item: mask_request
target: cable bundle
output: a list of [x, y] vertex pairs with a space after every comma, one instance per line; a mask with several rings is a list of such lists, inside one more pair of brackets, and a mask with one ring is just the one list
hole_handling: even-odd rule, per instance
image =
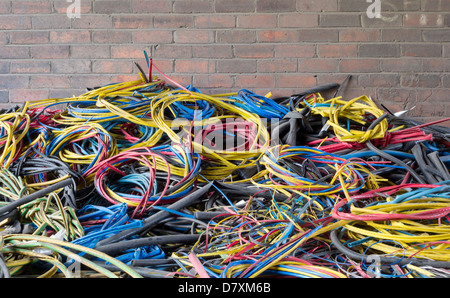
[[[79, 96], [27, 102], [23, 106], [2, 110], [0, 117], [0, 277], [67, 277], [232, 278], [283, 277], [354, 278], [385, 277], [394, 278], [449, 277], [450, 149], [450, 130], [440, 124], [450, 119], [426, 123], [396, 116], [386, 109], [380, 109], [370, 97], [362, 96], [347, 100], [340, 93], [345, 83], [319, 86], [285, 97], [274, 98], [270, 93], [263, 96], [246, 89], [220, 94], [207, 94], [193, 86], [181, 86], [160, 71], [163, 81], [152, 73], [157, 67], [146, 55], [148, 74], [138, 65], [140, 79], [91, 88]], [[322, 95], [335, 89], [329, 99]]]

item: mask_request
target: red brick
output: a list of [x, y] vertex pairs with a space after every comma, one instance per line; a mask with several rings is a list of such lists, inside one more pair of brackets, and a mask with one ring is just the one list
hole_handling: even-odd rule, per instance
[[252, 44], [250, 45], [235, 45], [234, 48], [235, 53], [235, 57], [240, 58], [272, 58], [274, 55], [274, 50], [273, 45], [257, 44]]
[[90, 44], [86, 44], [84, 45], [72, 45], [71, 48], [71, 58], [96, 59], [107, 58], [111, 58], [110, 49], [109, 45]]
[[31, 73], [49, 73], [50, 71], [50, 62], [44, 61], [15, 61], [11, 63], [11, 73], [24, 73], [22, 74]]
[[400, 49], [398, 45], [394, 44], [387, 44], [377, 43], [375, 44], [363, 44], [359, 46], [359, 56], [362, 57], [398, 57], [400, 53]]
[[18, 89], [27, 88], [29, 85], [30, 78], [29, 76], [21, 75], [9, 75], [5, 76], [1, 76], [0, 83], [0, 89]]
[[[317, 76], [317, 84], [320, 85], [335, 83], [342, 84], [343, 81], [347, 79], [348, 75], [349, 74], [343, 74], [339, 73], [335, 72], [337, 73], [332, 73], [328, 74], [324, 73], [318, 73]], [[341, 91], [340, 95], [344, 94], [346, 89], [351, 88], [355, 88], [359, 87], [358, 83], [358, 79], [356, 76], [352, 76], [351, 78], [347, 80]], [[333, 96], [336, 91], [336, 89], [335, 88], [332, 92]]]
[[299, 31], [298, 40], [301, 42], [309, 41], [312, 42], [337, 42], [339, 39], [339, 30], [335, 29], [323, 29], [321, 28], [317, 29], [313, 29], [307, 28], [309, 29], [304, 29]]
[[430, 42], [439, 42], [441, 43], [446, 42], [450, 42], [450, 30], [446, 29], [426, 30], [425, 29], [422, 33], [424, 42], [425, 41]]
[[49, 33], [46, 31], [12, 31], [14, 32], [10, 32], [10, 43], [13, 44], [47, 44], [49, 41]]
[[338, 7], [337, 2], [337, 0], [317, 0], [313, 1], [305, 0], [297, 0], [297, 4], [296, 7], [298, 11], [303, 12], [312, 12], [333, 11], [337, 11]]
[[244, 88], [248, 89], [263, 88], [274, 88], [276, 80], [274, 75], [273, 74], [269, 75], [267, 74], [253, 75], [249, 75], [244, 74], [240, 75], [237, 75], [235, 79], [235, 87], [239, 89]]
[[[446, 104], [448, 106], [447, 98], [448, 92], [446, 89], [438, 88], [433, 88], [432, 90], [424, 89], [417, 89], [418, 99], [418, 101], [422, 102], [426, 104], [430, 105], [429, 102], [434, 102]], [[443, 112], [445, 110], [448, 111], [448, 109], [442, 109]]]
[[449, 88], [450, 86], [450, 75], [446, 74], [448, 75], [444, 75], [443, 80], [443, 84], [441, 85], [445, 88]]
[[[172, 43], [173, 39], [173, 32], [170, 30], [138, 30], [132, 32], [132, 39], [134, 43], [160, 44], [168, 43]], [[123, 32], [125, 33], [129, 36], [130, 36], [130, 32]]]
[[91, 39], [91, 35], [89, 31], [85, 30], [81, 31], [76, 31], [70, 30], [72, 31], [51, 31], [50, 34], [50, 43], [69, 44], [90, 43]]
[[24, 16], [20, 17], [8, 15], [9, 16], [1, 16], [0, 21], [0, 30], [10, 30], [19, 29], [17, 30], [26, 29], [30, 29], [31, 27], [31, 18], [27, 16]]
[[[175, 74], [171, 74], [166, 72], [165, 74], [173, 81], [182, 86], [192, 85], [193, 80], [193, 76], [189, 74], [180, 74], [182, 75]], [[166, 83], [171, 86], [178, 87], [170, 81], [165, 79]]]
[[194, 17], [190, 15], [156, 15], [154, 18], [154, 27], [157, 28], [168, 28], [172, 29], [179, 28], [190, 28], [194, 27]]
[[76, 29], [107, 29], [112, 28], [112, 20], [111, 16], [107, 15], [83, 15], [82, 17], [73, 19], [71, 28]]
[[313, 87], [317, 85], [316, 79], [314, 75], [300, 74], [278, 74], [277, 76], [276, 87], [283, 88], [308, 88]]
[[175, 0], [173, 8], [174, 13], [210, 13], [214, 12], [214, 5], [213, 1], [207, 0]]
[[230, 88], [234, 86], [234, 81], [232, 77], [228, 75], [217, 74], [213, 74], [203, 75], [199, 74], [201, 75], [194, 75], [193, 80], [193, 85], [198, 88]]
[[0, 103], [7, 103], [9, 104], [1, 104], [0, 107], [1, 108], [9, 108], [12, 106], [7, 102], [9, 102], [9, 91], [5, 90], [0, 90]]
[[444, 44], [443, 47], [443, 57], [448, 58], [450, 58], [450, 44]]
[[218, 60], [217, 63], [217, 71], [215, 72], [222, 73], [255, 73], [257, 69], [257, 61], [254, 59], [226, 59], [222, 60]]
[[44, 45], [40, 46], [32, 46], [31, 49], [31, 57], [34, 59], [64, 59], [69, 57], [70, 49], [71, 48], [67, 45]]
[[279, 12], [294, 11], [296, 8], [296, 4], [295, 0], [257, 0], [256, 7], [257, 12]]
[[413, 57], [441, 57], [442, 53], [442, 46], [439, 44], [428, 44], [422, 43], [414, 44], [406, 43], [401, 45], [402, 55], [402, 56]]
[[10, 62], [8, 61], [0, 61], [0, 74], [8, 74], [10, 71]]
[[171, 45], [166, 45], [162, 44], [164, 45], [158, 45], [153, 54], [155, 58], [182, 58], [180, 59], [187, 58], [192, 58], [192, 47], [187, 45], [177, 45], [169, 44]]
[[77, 74], [81, 73], [85, 74], [91, 72], [91, 61], [87, 60], [56, 60], [52, 61], [52, 73], [58, 74]]
[[404, 16], [404, 26], [407, 27], [442, 27], [444, 24], [444, 16], [441, 14], [431, 13], [427, 13], [415, 14], [409, 13]]
[[172, 11], [172, 1], [162, 0], [133, 0], [132, 3], [133, 12], [138, 13], [167, 13]]
[[0, 59], [23, 59], [30, 58], [30, 50], [28, 46], [16, 46], [6, 45], [1, 48], [0, 55]]
[[403, 58], [395, 59], [382, 60], [380, 61], [381, 65], [381, 69], [382, 71], [391, 72], [420, 72], [422, 69], [422, 61], [417, 59], [406, 58], [402, 57]]
[[119, 29], [139, 29], [152, 28], [153, 26], [153, 19], [151, 15], [115, 15], [117, 16], [113, 16], [112, 23], [113, 21], [113, 27]]
[[15, 14], [40, 14], [51, 13], [52, 9], [51, 4], [53, 4], [49, 1], [12, 1], [12, 13]]
[[356, 57], [358, 48], [357, 44], [321, 44], [317, 45], [318, 57], [329, 58], [353, 57]]
[[324, 72], [329, 73], [336, 73], [338, 69], [338, 60], [334, 59], [323, 59], [316, 58], [312, 59], [300, 59], [299, 62], [298, 67], [298, 71], [302, 73], [320, 73]]
[[359, 84], [360, 86], [369, 87], [395, 87], [399, 86], [400, 82], [400, 76], [396, 74], [362, 74], [358, 76]]
[[240, 28], [258, 28], [256, 29], [265, 28], [275, 28], [277, 25], [277, 19], [276, 15], [272, 14], [253, 14], [251, 15], [238, 15], [237, 20], [237, 27]]
[[291, 14], [281, 14], [279, 17], [279, 27], [300, 28], [317, 27], [319, 18], [317, 14], [313, 14], [293, 13], [295, 14], [289, 13]]
[[204, 45], [192, 46], [193, 56], [195, 58], [218, 58], [222, 59], [231, 58], [233, 57], [233, 50], [231, 45], [218, 45], [214, 44], [216, 45]]
[[368, 97], [372, 98], [372, 100], [374, 100], [376, 104], [378, 104], [376, 101], [377, 88], [368, 88], [360, 87], [358, 88], [346, 88], [344, 94], [343, 92], [343, 96], [347, 99], [352, 99], [357, 98], [363, 95], [365, 95]]
[[0, 32], [0, 45], [3, 45], [8, 44], [9, 40], [8, 42], [8, 35], [6, 31], [2, 31], [4, 32]]
[[175, 43], [188, 44], [208, 43], [213, 43], [214, 41], [214, 31], [208, 30], [178, 30], [174, 32], [174, 37]]
[[450, 72], [450, 61], [449, 59], [441, 58], [433, 58], [429, 59], [423, 59], [423, 71], [426, 72], [443, 72], [447, 73]]
[[217, 31], [217, 42], [220, 43], [251, 43], [256, 42], [256, 32], [253, 30], [243, 30], [237, 29], [235, 30]]
[[85, 88], [75, 89], [71, 89], [67, 88], [61, 89], [50, 89], [49, 92], [49, 98], [71, 98], [85, 93], [86, 92], [86, 88], [84, 87]]
[[340, 72], [349, 73], [362, 73], [379, 72], [380, 68], [379, 59], [342, 59], [340, 62], [339, 66], [339, 70]]
[[396, 42], [400, 42], [404, 41], [409, 42], [417, 41], [421, 41], [421, 33], [419, 30], [413, 29], [409, 29], [401, 28], [399, 29], [382, 29], [382, 41]]
[[216, 0], [215, 3], [215, 11], [219, 13], [232, 12], [244, 13], [247, 12], [254, 12], [255, 10], [255, 1], [251, 0]]
[[375, 29], [356, 29], [344, 28], [339, 31], [339, 41], [344, 42], [370, 42], [379, 41], [380, 39], [380, 34], [379, 30]]
[[144, 49], [145, 51], [146, 49], [148, 53], [148, 48], [144, 46], [126, 45], [117, 45], [111, 47], [111, 58], [116, 59], [136, 59], [144, 57]]
[[215, 65], [212, 61], [208, 60], [201, 60], [191, 59], [187, 60], [179, 59], [175, 61], [175, 72], [178, 73], [214, 73], [215, 71]]
[[121, 61], [113, 60], [94, 60], [92, 63], [92, 73], [103, 73], [107, 74], [126, 73], [132, 73], [133, 69], [133, 65], [131, 61], [125, 61], [119, 60]]
[[274, 48], [275, 53], [275, 57], [286, 58], [295, 58], [310, 57], [314, 57], [316, 54], [316, 48], [314, 45], [308, 44], [287, 44], [285, 45], [275, 45]]
[[96, 13], [108, 14], [117, 13], [127, 13], [131, 12], [131, 6], [129, 2], [127, 1], [109, 0], [103, 1], [105, 0], [97, 0], [93, 2], [93, 11]]
[[439, 75], [433, 74], [412, 74], [408, 75], [405, 75], [401, 77], [401, 86], [406, 87], [411, 87], [418, 88], [416, 87], [433, 88], [438, 87], [440, 84], [441, 78]]
[[339, 4], [339, 11], [342, 12], [365, 12], [370, 4], [365, 4], [367, 3], [366, 1], [350, 0], [338, 0]]
[[415, 103], [417, 100], [417, 93], [415, 89], [401, 88], [396, 88], [378, 88], [378, 92], [377, 96], [379, 100], [386, 103], [386, 104], [390, 111], [392, 102], [396, 102], [405, 103], [406, 106], [392, 112], [398, 112], [406, 108], [410, 108], [407, 103]]
[[46, 88], [70, 88], [70, 81], [68, 76], [45, 75], [44, 75], [40, 76], [33, 76], [31, 79], [31, 88], [39, 89]]
[[212, 15], [214, 16], [206, 15], [199, 15], [195, 17], [195, 27], [204, 29], [211, 28], [234, 28], [236, 24], [236, 17], [232, 15]]
[[112, 75], [114, 76], [110, 77], [110, 81], [115, 82], [127, 82], [139, 80], [141, 78], [136, 74], [125, 74], [121, 75]]
[[421, 0], [421, 5], [422, 11], [429, 12], [435, 12], [450, 11], [450, 3], [447, 1], [443, 0], [429, 1], [425, 0]]
[[11, 9], [11, 5], [10, 1], [4, 1], [0, 2], [0, 14], [6, 14], [10, 13]]
[[259, 42], [264, 42], [279, 43], [283, 42], [284, 43], [292, 43], [297, 41], [297, 31], [295, 30], [264, 30], [262, 31], [258, 31], [257, 34], [257, 38]]
[[264, 59], [258, 60], [258, 72], [261, 73], [277, 73], [292, 72], [296, 72], [297, 70], [297, 60], [295, 59], [282, 58], [280, 59]]
[[10, 102], [14, 103], [19, 102], [32, 101], [37, 100], [41, 100], [49, 98], [49, 95], [48, 90], [44, 90], [40, 89], [36, 90], [28, 89], [11, 89], [10, 91], [9, 89], [9, 94]]
[[359, 27], [360, 25], [360, 17], [359, 15], [347, 14], [321, 14], [319, 17], [319, 26], [322, 27]]
[[93, 74], [84, 74], [82, 75], [76, 74], [72, 75], [71, 76], [71, 88], [76, 89], [85, 89], [88, 87], [93, 87], [104, 86], [114, 81], [111, 76], [106, 75], [102, 74], [103, 75]]
[[[414, 117], [439, 117], [441, 120], [445, 115], [446, 107], [446, 103], [436, 102], [433, 99], [437, 97], [435, 92], [431, 91], [432, 90], [427, 90], [427, 93], [432, 93], [430, 94], [424, 94], [428, 100], [429, 102], [427, 103], [421, 103], [419, 102], [413, 110], [407, 115]], [[430, 102], [433, 102], [433, 104], [430, 104]], [[436, 120], [440, 120], [438, 119], [433, 119]], [[419, 96], [421, 95], [420, 93]]]
[[66, 16], [68, 15], [36, 15], [38, 16], [33, 16], [31, 17], [31, 21], [33, 29], [49, 29], [53, 30], [60, 29], [70, 29], [71, 27], [71, 19]]
[[[174, 60], [172, 59], [156, 59], [158, 60], [153, 60], [153, 65], [160, 69], [160, 70], [164, 72], [171, 73], [174, 71]], [[144, 70], [148, 75], [149, 70], [147, 66], [147, 63], [145, 59], [141, 60], [136, 61]], [[135, 73], [138, 74], [138, 70], [136, 66], [135, 69]]]
[[[98, 44], [121, 44], [130, 43], [132, 40], [132, 34], [129, 34], [131, 33], [127, 31], [115, 30], [100, 30], [96, 31], [92, 31], [92, 37], [93, 43]], [[141, 33], [142, 36], [145, 33]], [[133, 34], [135, 33], [134, 31]]]

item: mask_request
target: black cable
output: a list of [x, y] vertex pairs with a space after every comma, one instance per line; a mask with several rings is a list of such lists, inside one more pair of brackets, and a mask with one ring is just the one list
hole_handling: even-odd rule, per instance
[[337, 97], [338, 95], [341, 91], [344, 85], [351, 79], [352, 75], [348, 75], [341, 84], [336, 91], [334, 95], [334, 97]]
[[195, 243], [200, 239], [201, 235], [191, 234], [179, 234], [177, 235], [171, 235], [157, 236], [147, 237], [136, 239], [128, 240], [101, 246], [97, 247], [96, 250], [100, 251], [109, 255], [114, 256], [119, 254], [126, 250], [135, 248], [148, 246], [153, 245], [178, 244], [184, 244]]
[[[438, 268], [443, 268], [450, 269], [450, 262], [446, 261], [440, 261], [424, 259], [410, 258], [405, 258], [382, 256], [377, 255], [377, 259], [380, 263], [385, 264], [397, 264], [401, 266], [409, 264], [417, 266], [430, 266]], [[330, 233], [330, 239], [335, 247], [342, 253], [351, 259], [356, 260], [362, 262], [368, 262], [368, 257], [371, 255], [364, 255], [354, 251], [348, 248], [338, 239], [336, 230], [332, 230]]]
[[175, 265], [177, 264], [174, 259], [168, 258], [164, 258], [166, 259], [135, 259], [131, 261], [131, 265], [134, 266], [139, 267], [143, 267], [150, 266], [148, 267], [155, 266], [161, 266], [163, 265], [168, 266]]
[[[370, 140], [367, 140], [366, 144], [369, 149], [373, 152], [382, 157], [394, 163], [403, 167], [416, 179], [418, 183], [423, 184], [427, 184], [413, 169], [404, 162], [401, 160], [379, 149], [375, 146], [372, 144]], [[384, 114], [372, 122], [370, 126], [369, 125], [368, 130], [372, 129], [387, 117], [388, 117], [388, 113], [384, 113]]]
[[[61, 199], [63, 203], [77, 210], [77, 201], [81, 200], [75, 193], [77, 182], [84, 181], [81, 174], [78, 173], [69, 167], [69, 165], [60, 160], [58, 157], [45, 155], [41, 152], [32, 147], [31, 147], [19, 161], [11, 165], [10, 169], [16, 176], [21, 177], [32, 176], [44, 173], [54, 176], [57, 178], [68, 176], [73, 180], [73, 186], [65, 187], [62, 193]], [[37, 156], [32, 158], [28, 155], [33, 151]], [[86, 182], [85, 185], [87, 187]]]
[[26, 196], [22, 197], [17, 200], [13, 201], [6, 205], [2, 207], [0, 207], [0, 215], [3, 215], [13, 211], [16, 208], [20, 206], [30, 202], [36, 199], [44, 196], [50, 193], [59, 189], [64, 188], [71, 185], [73, 183], [72, 179], [69, 178], [58, 182], [49, 186], [46, 187]]
[[[119, 233], [101, 241], [97, 244], [96, 248], [100, 249], [102, 246], [126, 239], [134, 235], [141, 234], [139, 235], [145, 234], [153, 227], [157, 225], [164, 219], [170, 216], [172, 214], [168, 211], [161, 210], [143, 220], [143, 227], [125, 230]], [[183, 198], [172, 204], [166, 208], [176, 211], [182, 209], [191, 205], [194, 203], [210, 189], [211, 185], [212, 184], [208, 184]]]
[[427, 184], [417, 172], [415, 171], [403, 161], [379, 149], [375, 146], [368, 140], [366, 143], [367, 147], [372, 151], [378, 155], [398, 165], [403, 167], [416, 179], [418, 183], [423, 184]]

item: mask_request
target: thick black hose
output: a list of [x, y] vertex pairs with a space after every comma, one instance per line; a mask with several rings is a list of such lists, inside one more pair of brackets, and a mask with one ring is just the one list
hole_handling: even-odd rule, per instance
[[20, 206], [28, 203], [38, 198], [40, 198], [52, 192], [70, 185], [73, 184], [73, 180], [70, 178], [63, 180], [51, 185], [37, 191], [12, 202], [0, 208], [0, 215], [2, 215], [11, 212], [16, 208]]
[[200, 239], [201, 235], [191, 234], [181, 234], [177, 235], [154, 236], [124, 241], [101, 246], [95, 249], [107, 254], [113, 256], [120, 254], [125, 250], [153, 245], [178, 244], [194, 243]]
[[366, 143], [367, 147], [372, 151], [378, 155], [396, 164], [405, 168], [418, 183], [423, 184], [427, 184], [422, 177], [403, 161], [379, 149], [375, 146], [368, 140]]

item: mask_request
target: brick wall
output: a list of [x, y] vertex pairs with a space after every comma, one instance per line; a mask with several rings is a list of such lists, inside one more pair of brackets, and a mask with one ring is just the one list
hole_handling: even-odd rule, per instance
[[[261, 94], [272, 91], [275, 96], [288, 95], [316, 85], [332, 82], [341, 82], [350, 73], [353, 77], [343, 95], [349, 99], [362, 94], [371, 96], [377, 103], [384, 103], [394, 111], [417, 107], [408, 114], [429, 120], [450, 116], [450, 29], [450, 0], [381, 0], [381, 18], [369, 18], [366, 12], [370, 4], [365, 0], [169, 0], [129, 0], [115, 1], [93, 0], [17, 1], [0, 1], [0, 102], [3, 106], [35, 99], [70, 96], [84, 92], [85, 88], [138, 78], [134, 62], [145, 65], [143, 50], [150, 52], [156, 65], [166, 74], [182, 84], [192, 84], [206, 92], [236, 91], [241, 88], [247, 88]], [[66, 10], [79, 2], [80, 18], [70, 18]]]

